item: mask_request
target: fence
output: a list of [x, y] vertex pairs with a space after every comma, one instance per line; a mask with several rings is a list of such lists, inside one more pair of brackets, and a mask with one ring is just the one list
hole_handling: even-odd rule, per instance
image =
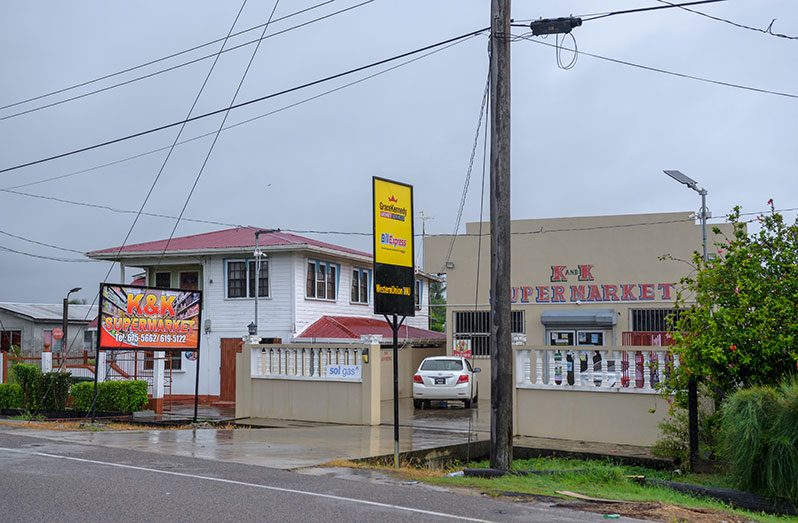
[[610, 390], [643, 393], [656, 393], [658, 384], [679, 364], [678, 357], [665, 350], [652, 351], [649, 347], [600, 350], [578, 350], [546, 347], [516, 349], [516, 386], [523, 388], [576, 389], [601, 391]]
[[329, 347], [323, 348], [308, 346], [291, 347], [281, 346], [262, 346], [252, 349], [251, 378], [268, 378], [291, 379], [361, 381], [361, 359], [363, 347]]
[[654, 444], [659, 436], [659, 423], [667, 417], [668, 407], [666, 399], [658, 393], [657, 385], [678, 363], [671, 353], [656, 347], [609, 347], [604, 350], [580, 350], [576, 347], [520, 347], [515, 349], [515, 406], [514, 417], [516, 435], [648, 446]]
[[265, 418], [331, 422], [350, 424], [376, 425], [380, 423], [380, 344], [312, 345], [287, 344], [265, 345], [245, 344], [241, 353], [236, 356], [236, 417]]

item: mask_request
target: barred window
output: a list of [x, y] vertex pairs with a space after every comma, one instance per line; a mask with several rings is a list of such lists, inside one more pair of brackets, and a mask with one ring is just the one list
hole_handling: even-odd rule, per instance
[[[471, 349], [474, 356], [490, 356], [490, 311], [454, 311], [454, 339], [462, 339], [471, 340]], [[525, 311], [511, 311], [511, 333], [525, 333]]]
[[683, 309], [665, 308], [667, 309], [631, 309], [631, 330], [637, 332], [667, 332], [673, 330], [672, 325], [678, 320]]

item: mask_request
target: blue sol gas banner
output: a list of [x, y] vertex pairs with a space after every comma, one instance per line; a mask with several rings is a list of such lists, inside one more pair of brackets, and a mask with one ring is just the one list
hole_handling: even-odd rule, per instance
[[374, 314], [395, 314], [403, 316], [415, 316], [413, 198], [413, 189], [410, 185], [377, 177], [373, 177], [374, 306]]

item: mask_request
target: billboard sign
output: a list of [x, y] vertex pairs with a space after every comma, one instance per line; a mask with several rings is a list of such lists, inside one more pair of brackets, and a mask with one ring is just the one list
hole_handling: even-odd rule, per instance
[[199, 349], [201, 314], [201, 291], [193, 290], [167, 289], [102, 283], [100, 289], [98, 328], [98, 348], [105, 350], [160, 350], [195, 351]]
[[415, 316], [415, 294], [413, 206], [413, 187], [409, 185], [373, 176], [373, 240], [374, 262], [374, 314], [395, 314], [403, 316]]

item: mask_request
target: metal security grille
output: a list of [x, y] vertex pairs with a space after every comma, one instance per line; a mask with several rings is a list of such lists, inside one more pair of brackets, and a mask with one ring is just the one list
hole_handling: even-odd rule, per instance
[[669, 309], [631, 309], [631, 321], [632, 331], [639, 332], [663, 332], [672, 331], [672, 322], [678, 321], [680, 314], [683, 310], [679, 309], [667, 308]]
[[[471, 340], [471, 348], [473, 356], [490, 356], [490, 311], [454, 311], [454, 339], [462, 339]], [[511, 311], [511, 333], [525, 333], [525, 311]]]

